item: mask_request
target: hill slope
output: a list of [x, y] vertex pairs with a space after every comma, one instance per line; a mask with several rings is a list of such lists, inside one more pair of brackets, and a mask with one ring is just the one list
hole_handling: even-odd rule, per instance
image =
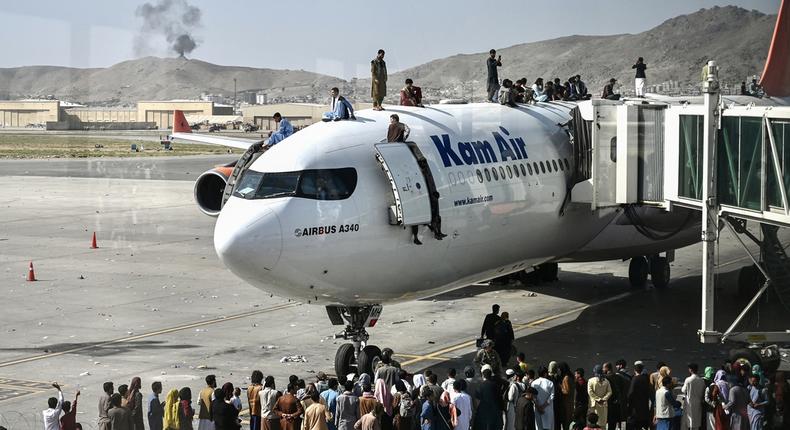
[[[641, 33], [606, 36], [574, 36], [517, 45], [497, 50], [503, 59], [499, 74], [500, 79], [509, 78], [513, 80], [526, 77], [530, 85], [538, 77], [550, 78], [559, 77], [564, 81], [571, 75], [581, 74], [593, 94], [598, 94], [605, 81], [612, 77], [617, 78], [622, 86], [633, 88], [634, 72], [630, 69], [637, 57], [642, 56], [648, 65], [647, 75], [649, 85], [671, 80], [686, 84], [695, 83], [699, 78], [702, 66], [707, 59], [714, 59], [719, 63], [721, 80], [737, 85], [748, 76], [761, 73], [770, 43], [776, 16], [731, 6], [707, 9], [670, 19], [650, 30]], [[477, 80], [474, 91], [478, 98], [485, 92], [487, 53], [454, 56], [433, 61], [401, 72], [390, 77], [391, 85], [398, 89], [405, 78], [410, 77], [419, 85], [433, 89], [459, 87], [459, 83]]]
[[105, 69], [82, 69], [48, 66], [32, 66], [16, 68], [0, 69], [0, 94], [7, 94], [12, 97], [54, 95], [61, 99], [92, 104], [104, 104], [108, 105], [129, 104], [144, 100], [195, 99], [203, 92], [232, 96], [235, 77], [238, 91], [265, 89], [272, 89], [273, 96], [290, 97], [307, 97], [314, 92], [325, 96], [327, 87], [344, 83], [341, 79], [304, 71], [264, 69], [218, 65], [194, 59], [146, 57], [119, 63]]

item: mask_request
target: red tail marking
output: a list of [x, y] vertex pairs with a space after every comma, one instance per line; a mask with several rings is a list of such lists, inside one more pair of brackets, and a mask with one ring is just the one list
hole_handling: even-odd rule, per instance
[[790, 0], [782, 0], [779, 11], [771, 45], [762, 75], [760, 83], [766, 93], [771, 96], [782, 97], [790, 96]]
[[173, 129], [173, 133], [191, 133], [192, 130], [182, 111], [180, 110], [174, 110]]

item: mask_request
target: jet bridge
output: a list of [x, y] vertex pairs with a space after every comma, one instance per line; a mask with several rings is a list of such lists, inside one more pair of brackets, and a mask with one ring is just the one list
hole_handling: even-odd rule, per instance
[[[790, 227], [790, 106], [781, 106], [784, 101], [749, 97], [722, 97], [719, 91], [717, 66], [710, 61], [702, 97], [683, 99], [638, 99], [617, 101], [597, 100], [582, 102], [574, 112], [570, 126], [574, 149], [574, 184], [571, 194], [571, 202], [589, 205], [591, 210], [607, 207], [647, 206], [667, 211], [684, 208], [702, 211], [703, 277], [703, 303], [700, 341], [707, 343], [729, 340], [752, 341], [756, 338], [790, 342], [790, 331], [779, 333], [736, 333], [735, 328], [768, 288], [772, 288], [783, 305], [790, 311], [790, 261], [777, 233], [782, 228]], [[754, 264], [740, 278], [741, 289], [753, 288], [753, 297], [738, 318], [722, 333], [713, 329], [715, 252], [720, 230], [725, 228], [733, 232]], [[759, 245], [760, 255], [752, 255], [740, 236], [745, 236]], [[759, 227], [747, 230], [747, 223]], [[754, 234], [759, 229], [761, 239]]]

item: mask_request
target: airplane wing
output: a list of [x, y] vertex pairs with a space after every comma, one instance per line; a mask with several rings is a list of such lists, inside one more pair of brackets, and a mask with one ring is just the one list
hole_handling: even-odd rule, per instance
[[210, 144], [242, 149], [248, 149], [251, 145], [262, 142], [264, 140], [245, 139], [194, 133], [181, 110], [174, 110], [174, 121], [171, 136], [174, 139], [178, 139], [192, 142]]

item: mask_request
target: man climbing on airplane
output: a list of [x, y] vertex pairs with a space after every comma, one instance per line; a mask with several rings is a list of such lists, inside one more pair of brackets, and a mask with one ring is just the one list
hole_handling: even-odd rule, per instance
[[294, 131], [292, 126], [289, 121], [285, 117], [284, 119], [278, 111], [272, 116], [278, 126], [277, 131], [270, 132], [270, 136], [267, 142], [267, 146], [272, 146], [278, 143], [288, 137], [292, 135]]

